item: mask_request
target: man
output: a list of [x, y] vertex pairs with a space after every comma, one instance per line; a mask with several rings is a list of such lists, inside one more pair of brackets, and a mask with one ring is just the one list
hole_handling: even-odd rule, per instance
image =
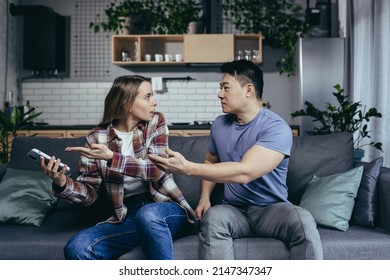
[[[289, 245], [291, 259], [323, 259], [322, 245], [315, 221], [308, 211], [289, 202], [286, 181], [289, 157], [292, 144], [292, 133], [288, 124], [276, 114], [261, 106], [263, 86], [263, 72], [254, 64], [246, 59], [225, 63], [221, 69], [224, 74], [220, 84], [221, 90], [218, 94], [224, 115], [218, 116], [212, 126], [208, 153], [203, 164], [188, 161], [179, 153], [167, 149], [168, 159], [152, 155], [148, 156], [158, 167], [169, 173], [181, 173], [202, 178], [202, 190], [196, 213], [201, 220], [200, 244], [200, 258], [205, 259], [234, 259], [233, 239], [254, 236], [262, 236], [274, 238], [284, 241]], [[223, 204], [211, 207], [210, 195], [216, 183], [225, 183]]]

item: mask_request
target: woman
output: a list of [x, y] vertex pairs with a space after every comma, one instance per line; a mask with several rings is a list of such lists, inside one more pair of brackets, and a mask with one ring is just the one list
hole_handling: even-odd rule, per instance
[[149, 153], [166, 156], [165, 151], [168, 145], [168, 130], [163, 115], [155, 111], [157, 103], [154, 98], [150, 81], [142, 76], [119, 76], [114, 82], [105, 100], [103, 118], [99, 125], [88, 133], [85, 147], [69, 147], [65, 150], [81, 154], [80, 175], [75, 181], [65, 175], [66, 169], [59, 169], [60, 160], [52, 157], [47, 166], [41, 157], [41, 166], [44, 172], [53, 179], [53, 194], [71, 201], [90, 205], [96, 200], [98, 189], [104, 187], [113, 207], [114, 215], [107, 220], [80, 232], [70, 239], [64, 250], [66, 259], [115, 259], [141, 243], [146, 256], [151, 259], [174, 259], [173, 239], [181, 235], [195, 219], [195, 214], [174, 182], [172, 175], [159, 170], [147, 157]]

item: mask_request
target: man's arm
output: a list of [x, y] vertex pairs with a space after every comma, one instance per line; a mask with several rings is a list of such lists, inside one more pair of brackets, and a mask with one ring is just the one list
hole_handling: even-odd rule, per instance
[[210, 165], [210, 164], [195, 163], [186, 160], [180, 153], [167, 149], [168, 158], [159, 157], [155, 155], [148, 155], [149, 158], [161, 169], [169, 173], [180, 173], [192, 176], [198, 176], [205, 180], [211, 181], [215, 183], [238, 183], [245, 184], [266, 174], [273, 170], [283, 159], [285, 155], [281, 153], [258, 145], [255, 145], [246, 152], [240, 162], [221, 162]]
[[[210, 200], [211, 194], [216, 184], [217, 183], [211, 182], [213, 181], [202, 180], [202, 186], [200, 198], [197, 206], [195, 211], [196, 215], [199, 219], [201, 219], [206, 211], [211, 207], [211, 203]], [[219, 160], [218, 156], [216, 156], [212, 155], [208, 150], [204, 163], [210, 165], [219, 162]]]

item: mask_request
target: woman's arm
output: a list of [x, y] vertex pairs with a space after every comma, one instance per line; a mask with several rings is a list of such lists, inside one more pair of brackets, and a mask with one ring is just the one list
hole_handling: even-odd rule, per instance
[[[80, 176], [75, 180], [65, 175], [63, 170], [57, 172], [58, 168], [58, 164], [52, 165], [54, 167], [51, 172], [50, 176], [53, 180], [53, 187], [52, 189], [53, 195], [65, 198], [72, 202], [78, 203], [82, 203], [85, 205], [89, 205], [93, 203], [98, 197], [97, 192], [102, 181], [101, 175], [99, 174], [98, 169], [97, 162], [93, 160], [87, 158], [82, 155], [80, 159], [79, 168], [79, 172]], [[84, 149], [90, 149], [90, 144], [86, 143]], [[51, 168], [50, 161], [47, 166]], [[57, 165], [57, 168], [54, 166]]]
[[110, 170], [129, 176], [138, 177], [142, 178], [146, 180], [157, 181], [163, 176], [164, 172], [154, 165], [152, 161], [147, 158], [146, 154], [154, 154], [163, 157], [167, 157], [166, 150], [168, 146], [168, 129], [164, 117], [161, 113], [156, 113], [155, 117], [145, 127], [141, 135], [139, 131], [135, 131], [136, 135], [133, 145], [134, 145], [135, 156], [125, 156], [119, 152], [110, 150], [105, 144], [98, 144], [94, 143], [87, 147], [69, 147], [65, 150], [76, 152], [90, 159], [104, 160], [108, 161], [107, 165]]

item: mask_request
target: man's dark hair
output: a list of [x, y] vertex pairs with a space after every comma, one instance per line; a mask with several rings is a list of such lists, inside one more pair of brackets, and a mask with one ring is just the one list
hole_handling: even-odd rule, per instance
[[263, 79], [263, 73], [261, 69], [256, 65], [252, 62], [244, 59], [242, 60], [235, 60], [230, 62], [224, 63], [221, 67], [221, 72], [229, 74], [235, 77], [242, 87], [247, 84], [250, 83], [254, 85], [257, 98], [261, 100], [262, 98], [264, 82]]

